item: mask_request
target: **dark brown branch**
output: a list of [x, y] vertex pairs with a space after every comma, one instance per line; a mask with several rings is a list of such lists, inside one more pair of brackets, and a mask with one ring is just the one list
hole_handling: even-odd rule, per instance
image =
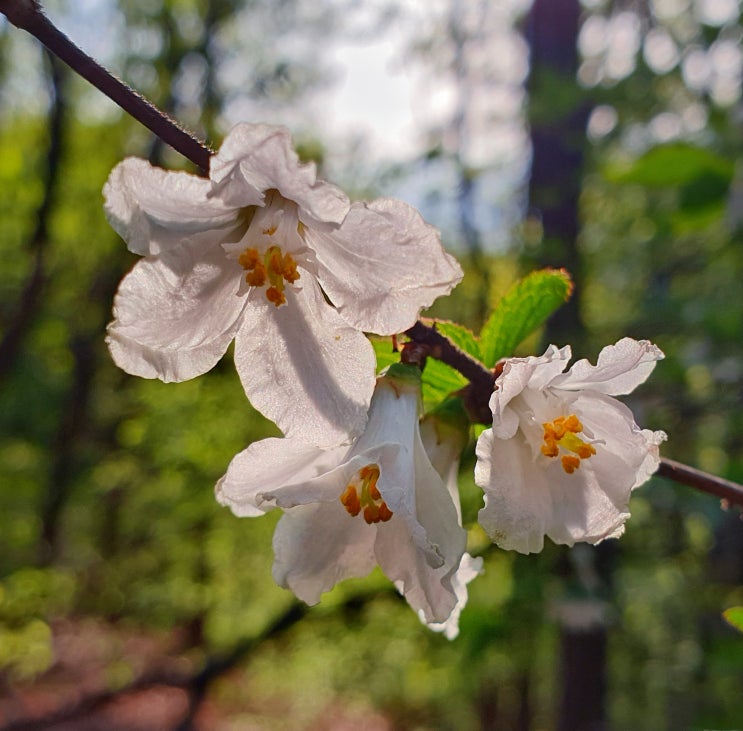
[[192, 162], [203, 171], [207, 171], [212, 151], [152, 104], [112, 74], [86, 54], [54, 26], [52, 22], [44, 15], [38, 3], [27, 0], [0, 0], [0, 10], [6, 14], [10, 22], [32, 34], [51, 51], [80, 75], [105, 94], [131, 116], [139, 121], [165, 142]]
[[743, 485], [710, 474], [670, 459], [663, 458], [656, 474], [701, 491], [716, 496], [726, 501], [731, 505], [743, 506]]
[[428, 346], [430, 356], [447, 364], [467, 378], [475, 388], [482, 388], [487, 395], [486, 402], [488, 401], [492, 392], [495, 378], [494, 374], [483, 364], [455, 346], [451, 341], [436, 330], [435, 325], [428, 325], [418, 320], [405, 334], [413, 341]]

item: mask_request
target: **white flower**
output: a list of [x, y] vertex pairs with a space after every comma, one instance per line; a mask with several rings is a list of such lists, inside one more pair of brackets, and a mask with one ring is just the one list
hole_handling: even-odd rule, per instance
[[[427, 414], [420, 423], [420, 434], [426, 452], [432, 464], [444, 481], [457, 511], [458, 519], [461, 525], [461, 509], [458, 485], [458, 479], [461, 453], [468, 441], [471, 424], [465, 410], [461, 399], [454, 397], [446, 401], [436, 410]], [[441, 623], [427, 623], [429, 627], [435, 631], [441, 632], [450, 640], [456, 638], [459, 632], [459, 618], [468, 598], [467, 584], [482, 572], [483, 558], [474, 558], [466, 552], [462, 557], [459, 568], [452, 578], [452, 584], [457, 600], [456, 606], [446, 621]], [[420, 619], [426, 623], [425, 617], [419, 612]]]
[[396, 365], [378, 381], [371, 403], [366, 430], [352, 446], [321, 449], [290, 438], [264, 440], [253, 444], [235, 457], [216, 488], [217, 499], [239, 516], [257, 516], [277, 506], [285, 511], [274, 533], [274, 580], [309, 604], [315, 604], [326, 591], [345, 578], [366, 576], [377, 564], [427, 623], [445, 623], [457, 606], [457, 574], [465, 547], [465, 534], [458, 521], [457, 511], [444, 483], [425, 453], [418, 427], [420, 375], [415, 367]]
[[611, 396], [626, 394], [645, 381], [663, 353], [652, 343], [626, 338], [602, 350], [595, 366], [582, 359], [563, 374], [571, 355], [569, 346], [559, 349], [551, 345], [542, 357], [512, 358], [505, 363], [490, 401], [494, 426], [482, 433], [477, 444], [476, 482], [485, 492], [485, 505], [478, 514], [481, 524], [498, 546], [526, 553], [541, 551], [545, 535], [558, 544], [572, 545], [579, 541], [593, 543], [623, 534], [631, 491], [649, 478], [659, 465], [659, 445], [666, 437], [665, 433], [639, 429], [630, 410]]
[[250, 402], [290, 436], [299, 436], [318, 445], [335, 444], [362, 431], [375, 379], [373, 349], [361, 331], [387, 335], [410, 328], [421, 310], [461, 280], [461, 268], [443, 249], [437, 233], [407, 204], [388, 199], [352, 204], [336, 186], [317, 180], [314, 164], [300, 164], [285, 128], [244, 124], [234, 127], [210, 163], [210, 179], [158, 169], [139, 159], [127, 159], [113, 170], [104, 189], [108, 219], [133, 252], [145, 256], [121, 282], [107, 339], [115, 363], [131, 374], [168, 381], [182, 381], [204, 373], [216, 364], [234, 338], [236, 367]]

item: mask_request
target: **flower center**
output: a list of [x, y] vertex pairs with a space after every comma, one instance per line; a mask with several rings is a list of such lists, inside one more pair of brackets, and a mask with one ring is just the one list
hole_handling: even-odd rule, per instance
[[548, 457], [554, 457], [561, 456], [561, 463], [565, 473], [572, 474], [580, 465], [581, 459], [587, 459], [596, 453], [595, 447], [577, 436], [583, 429], [583, 425], [574, 413], [566, 417], [562, 415], [550, 422], [543, 423], [544, 435], [544, 443], [541, 447], [541, 453]]
[[383, 500], [376, 484], [380, 474], [378, 464], [369, 464], [359, 470], [340, 497], [341, 502], [349, 514], [355, 517], [363, 510], [364, 520], [369, 524], [389, 521], [393, 514]]
[[[293, 283], [300, 277], [296, 262], [291, 254], [284, 254], [279, 246], [274, 245], [267, 248], [262, 257], [256, 247], [248, 247], [240, 254], [238, 261], [246, 272], [245, 279], [248, 285], [255, 287], [262, 287], [266, 285], [265, 297], [277, 307], [285, 303], [286, 299], [284, 292], [286, 283]], [[262, 232], [269, 236], [274, 234], [277, 228], [273, 227]]]

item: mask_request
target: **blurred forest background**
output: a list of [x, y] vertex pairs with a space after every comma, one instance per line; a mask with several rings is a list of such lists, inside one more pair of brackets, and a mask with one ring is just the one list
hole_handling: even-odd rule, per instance
[[[743, 729], [743, 638], [719, 618], [722, 608], [743, 602], [743, 522], [712, 498], [656, 477], [633, 496], [627, 534], [619, 541], [525, 557], [494, 549], [475, 526], [481, 496], [472, 483], [473, 449], [465, 454], [461, 482], [471, 552], [485, 556], [485, 574], [473, 582], [459, 637], [451, 642], [423, 627], [381, 574], [345, 583], [307, 611], [271, 582], [271, 535], [277, 516], [240, 521], [215, 503], [212, 487], [236, 451], [276, 430], [248, 406], [230, 362], [193, 381], [174, 386], [132, 378], [115, 368], [103, 343], [115, 287], [135, 259], [105, 222], [100, 191], [112, 167], [126, 155], [143, 156], [167, 168], [189, 165], [46, 53], [32, 37], [0, 22], [0, 729], [358, 730], [547, 731]], [[49, 0], [46, 11], [76, 42], [214, 146], [238, 119], [286, 123], [306, 156], [319, 160], [323, 174], [358, 198], [394, 194], [420, 207], [467, 269], [464, 283], [434, 312], [476, 328], [514, 278], [538, 266], [565, 266], [577, 284], [574, 298], [520, 354], [539, 353], [546, 342], [572, 343], [575, 356], [594, 358], [600, 348], [624, 335], [652, 339], [668, 356], [630, 402], [641, 425], [669, 432], [663, 454], [734, 480], [743, 481], [743, 109], [743, 24], [738, 0], [438, 0], [431, 2], [332, 0]], [[394, 73], [389, 88], [373, 76], [373, 56], [384, 51]]]

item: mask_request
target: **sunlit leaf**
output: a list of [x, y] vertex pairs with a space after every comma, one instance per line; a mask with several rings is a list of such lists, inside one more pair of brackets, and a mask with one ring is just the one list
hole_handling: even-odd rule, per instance
[[467, 384], [467, 380], [458, 372], [440, 361], [429, 358], [426, 363], [422, 379], [424, 403], [428, 405], [439, 402], [449, 394], [462, 388]]
[[393, 363], [399, 362], [401, 354], [393, 349], [392, 339], [388, 337], [384, 338], [376, 338], [370, 338], [374, 348], [377, 360], [377, 371], [380, 371]]
[[498, 359], [511, 355], [518, 344], [541, 325], [554, 311], [570, 297], [572, 290], [572, 282], [569, 274], [564, 270], [544, 269], [532, 273], [515, 283], [503, 297], [482, 329], [480, 340], [482, 360], [488, 367], [492, 367]]
[[723, 612], [723, 616], [726, 621], [735, 628], [743, 633], [743, 606], [736, 606], [728, 609]]
[[448, 321], [436, 321], [435, 326], [438, 331], [452, 342], [456, 347], [480, 361], [482, 358], [480, 345], [478, 339], [472, 331], [465, 327], [456, 323]]

